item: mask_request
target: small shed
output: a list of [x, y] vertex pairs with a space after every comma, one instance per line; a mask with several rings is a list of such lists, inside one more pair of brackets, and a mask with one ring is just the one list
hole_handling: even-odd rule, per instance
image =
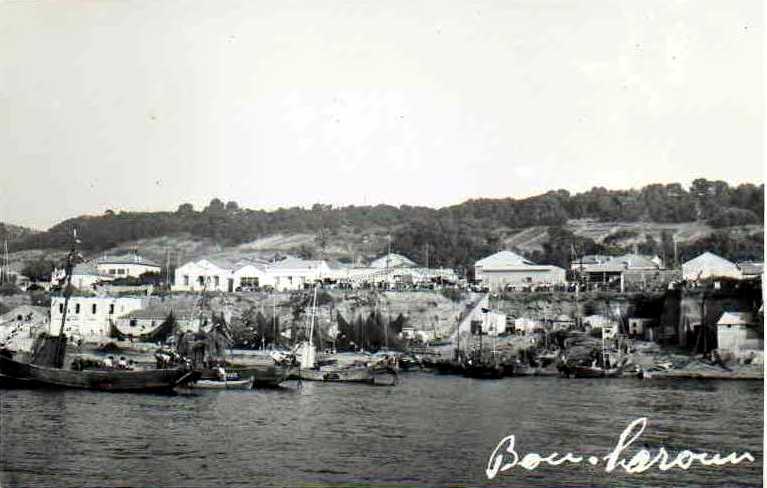
[[717, 344], [719, 349], [734, 351], [746, 349], [759, 349], [763, 348], [763, 339], [755, 329], [752, 314], [745, 312], [730, 312], [724, 311], [717, 324]]

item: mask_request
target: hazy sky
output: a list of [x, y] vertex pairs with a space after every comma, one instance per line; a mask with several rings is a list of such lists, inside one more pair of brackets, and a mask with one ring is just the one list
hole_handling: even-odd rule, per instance
[[629, 188], [655, 182], [688, 182], [697, 177], [724, 179], [732, 183], [763, 181], [763, 19], [761, 1], [556, 1], [552, 0], [454, 1], [103, 1], [0, 2], [0, 220], [44, 228], [63, 218], [110, 209], [172, 209], [186, 201], [199, 208], [215, 197], [258, 208], [313, 204], [414, 204], [440, 206], [475, 197], [521, 197], [559, 188], [580, 192], [594, 186]]

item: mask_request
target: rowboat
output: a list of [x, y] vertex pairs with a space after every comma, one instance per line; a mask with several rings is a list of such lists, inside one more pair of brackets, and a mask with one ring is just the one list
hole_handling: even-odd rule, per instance
[[[289, 366], [277, 365], [261, 365], [256, 366], [237, 368], [227, 368], [227, 372], [231, 374], [236, 375], [240, 378], [252, 378], [254, 388], [275, 388], [288, 379], [293, 369]], [[217, 378], [217, 374], [215, 370], [211, 369], [204, 369], [202, 372], [202, 380], [213, 380]]]
[[595, 378], [618, 377], [622, 376], [624, 368], [623, 366], [608, 369], [597, 366], [575, 366], [570, 368], [575, 378]]
[[198, 380], [197, 382], [188, 384], [190, 388], [211, 389], [234, 389], [247, 390], [252, 389], [254, 382], [254, 377], [240, 380]]
[[301, 380], [312, 381], [341, 382], [373, 383], [375, 376], [369, 367], [332, 368], [322, 367], [324, 368], [316, 368], [300, 369], [297, 374]]
[[55, 368], [16, 361], [6, 356], [0, 355], [0, 375], [25, 383], [50, 386], [116, 392], [173, 390], [173, 388], [187, 384], [196, 380], [200, 377], [200, 373], [184, 368], [175, 368], [142, 370], [98, 369], [77, 371], [69, 369]]

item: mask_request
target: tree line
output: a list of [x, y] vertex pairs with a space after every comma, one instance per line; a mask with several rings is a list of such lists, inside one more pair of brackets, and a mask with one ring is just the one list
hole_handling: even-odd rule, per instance
[[[312, 233], [317, 235], [316, 244], [323, 249], [334, 235], [341, 233], [359, 235], [371, 229], [383, 229], [392, 236], [393, 250], [409, 256], [421, 258], [428, 253], [430, 265], [467, 268], [476, 260], [500, 249], [503, 234], [533, 226], [548, 226], [550, 240], [543, 252], [538, 252], [534, 259], [552, 264], [564, 264], [573, 247], [585, 253], [609, 252], [612, 244], [595, 242], [568, 234], [564, 226], [569, 219], [592, 219], [604, 221], [676, 223], [702, 221], [716, 228], [763, 223], [764, 207], [764, 185], [743, 184], [731, 187], [727, 182], [696, 179], [688, 189], [677, 183], [649, 185], [637, 190], [609, 190], [599, 187], [577, 194], [559, 190], [528, 198], [477, 199], [438, 209], [405, 205], [397, 207], [388, 205], [335, 207], [318, 203], [310, 208], [282, 208], [272, 211], [245, 209], [233, 201], [225, 202], [216, 198], [199, 211], [190, 203], [181, 204], [175, 212], [116, 212], [109, 210], [102, 215], [72, 218], [55, 225], [45, 232], [15, 235], [9, 242], [9, 250], [38, 249], [66, 249], [71, 243], [71, 230], [77, 227], [85, 252], [98, 252], [140, 239], [174, 235], [187, 235], [214, 240], [222, 245], [234, 245], [278, 233]], [[751, 255], [756, 243], [747, 243], [742, 249], [730, 244], [724, 236], [711, 237], [712, 242], [733, 255]], [[668, 242], [647, 242], [645, 247], [667, 252]]]

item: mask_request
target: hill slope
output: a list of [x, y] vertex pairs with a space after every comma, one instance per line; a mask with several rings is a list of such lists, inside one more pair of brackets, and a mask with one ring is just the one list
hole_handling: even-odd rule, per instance
[[289, 252], [307, 257], [324, 256], [350, 261], [383, 253], [391, 235], [392, 249], [424, 263], [428, 254], [431, 266], [467, 267], [479, 258], [502, 248], [515, 248], [537, 262], [566, 266], [574, 250], [579, 254], [598, 253], [615, 254], [636, 248], [640, 252], [672, 255], [675, 238], [683, 257], [705, 248], [734, 259], [761, 257], [763, 242], [764, 185], [743, 184], [732, 188], [724, 182], [700, 180], [687, 189], [678, 184], [650, 185], [638, 190], [607, 190], [599, 187], [573, 196], [563, 189], [524, 199], [479, 199], [440, 209], [406, 206], [350, 206], [338, 208], [317, 203], [311, 209], [293, 208], [270, 211], [242, 209], [235, 203], [214, 199], [201, 212], [184, 203], [174, 212], [111, 212], [98, 216], [83, 216], [63, 221], [45, 232], [18, 235], [10, 243], [12, 250], [65, 249], [70, 245], [72, 228], [78, 228], [86, 252], [95, 253], [138, 246], [150, 257], [163, 260], [168, 248], [188, 258], [218, 253], [254, 253], [264, 255]]

